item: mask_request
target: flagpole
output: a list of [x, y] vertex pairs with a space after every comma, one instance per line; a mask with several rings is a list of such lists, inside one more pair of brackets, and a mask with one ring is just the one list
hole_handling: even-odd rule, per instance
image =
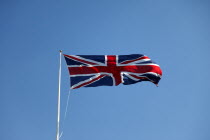
[[57, 108], [57, 125], [56, 136], [56, 140], [59, 140], [60, 136], [59, 132], [60, 124], [60, 98], [61, 84], [61, 62], [62, 50], [58, 51], [60, 52], [59, 67], [58, 80], [58, 93]]

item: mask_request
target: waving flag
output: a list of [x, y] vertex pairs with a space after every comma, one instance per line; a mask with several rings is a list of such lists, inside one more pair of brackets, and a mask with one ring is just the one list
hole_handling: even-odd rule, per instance
[[155, 63], [148, 57], [144, 55], [140, 54], [126, 55], [64, 55], [67, 64], [70, 76], [71, 86], [72, 89], [83, 87], [109, 86], [120, 85], [118, 84], [122, 83], [125, 85], [133, 84], [139, 82], [144, 81], [148, 81], [152, 82], [157, 85], [162, 76], [162, 72], [159, 66]]

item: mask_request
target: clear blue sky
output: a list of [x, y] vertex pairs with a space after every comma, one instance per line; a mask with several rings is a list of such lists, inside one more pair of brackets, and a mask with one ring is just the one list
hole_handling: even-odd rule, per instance
[[0, 90], [0, 124], [1, 140], [55, 140], [56, 129], [58, 74], [59, 50], [62, 49], [67, 54], [146, 54], [161, 66], [163, 72], [163, 76], [158, 88], [150, 82], [144, 82], [128, 86], [85, 88], [73, 90], [70, 97], [69, 108], [65, 122], [63, 123], [64, 112], [69, 88], [69, 78], [66, 66], [63, 58], [61, 105], [61, 129], [65, 133], [60, 140], [210, 140], [210, 134], [210, 84], [209, 80], [210, 58], [210, 2], [205, 0], [100, 0], [12, 0], [0, 0], [0, 45], [1, 49], [0, 62], [1, 67]]

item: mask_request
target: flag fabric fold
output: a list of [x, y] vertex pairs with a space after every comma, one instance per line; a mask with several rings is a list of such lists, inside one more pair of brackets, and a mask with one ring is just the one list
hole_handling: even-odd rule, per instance
[[86, 87], [109, 86], [116, 86], [121, 83], [125, 85], [133, 84], [138, 82], [145, 81], [149, 81], [157, 85], [162, 76], [162, 72], [158, 64], [154, 63], [150, 58], [146, 56], [141, 54], [123, 55], [67, 55], [63, 54], [66, 61], [70, 76], [71, 85], [71, 89], [76, 89], [82, 87]]

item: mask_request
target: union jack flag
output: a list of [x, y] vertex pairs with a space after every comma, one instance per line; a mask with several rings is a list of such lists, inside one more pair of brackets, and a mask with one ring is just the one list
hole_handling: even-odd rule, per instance
[[124, 55], [64, 55], [67, 65], [69, 71], [71, 84], [71, 89], [74, 89], [82, 87], [86, 87], [107, 86], [116, 86], [122, 83], [126, 85], [132, 84], [143, 81], [148, 81], [152, 82], [157, 85], [162, 76], [162, 72], [159, 66], [155, 63], [148, 57], [144, 55], [140, 54]]

